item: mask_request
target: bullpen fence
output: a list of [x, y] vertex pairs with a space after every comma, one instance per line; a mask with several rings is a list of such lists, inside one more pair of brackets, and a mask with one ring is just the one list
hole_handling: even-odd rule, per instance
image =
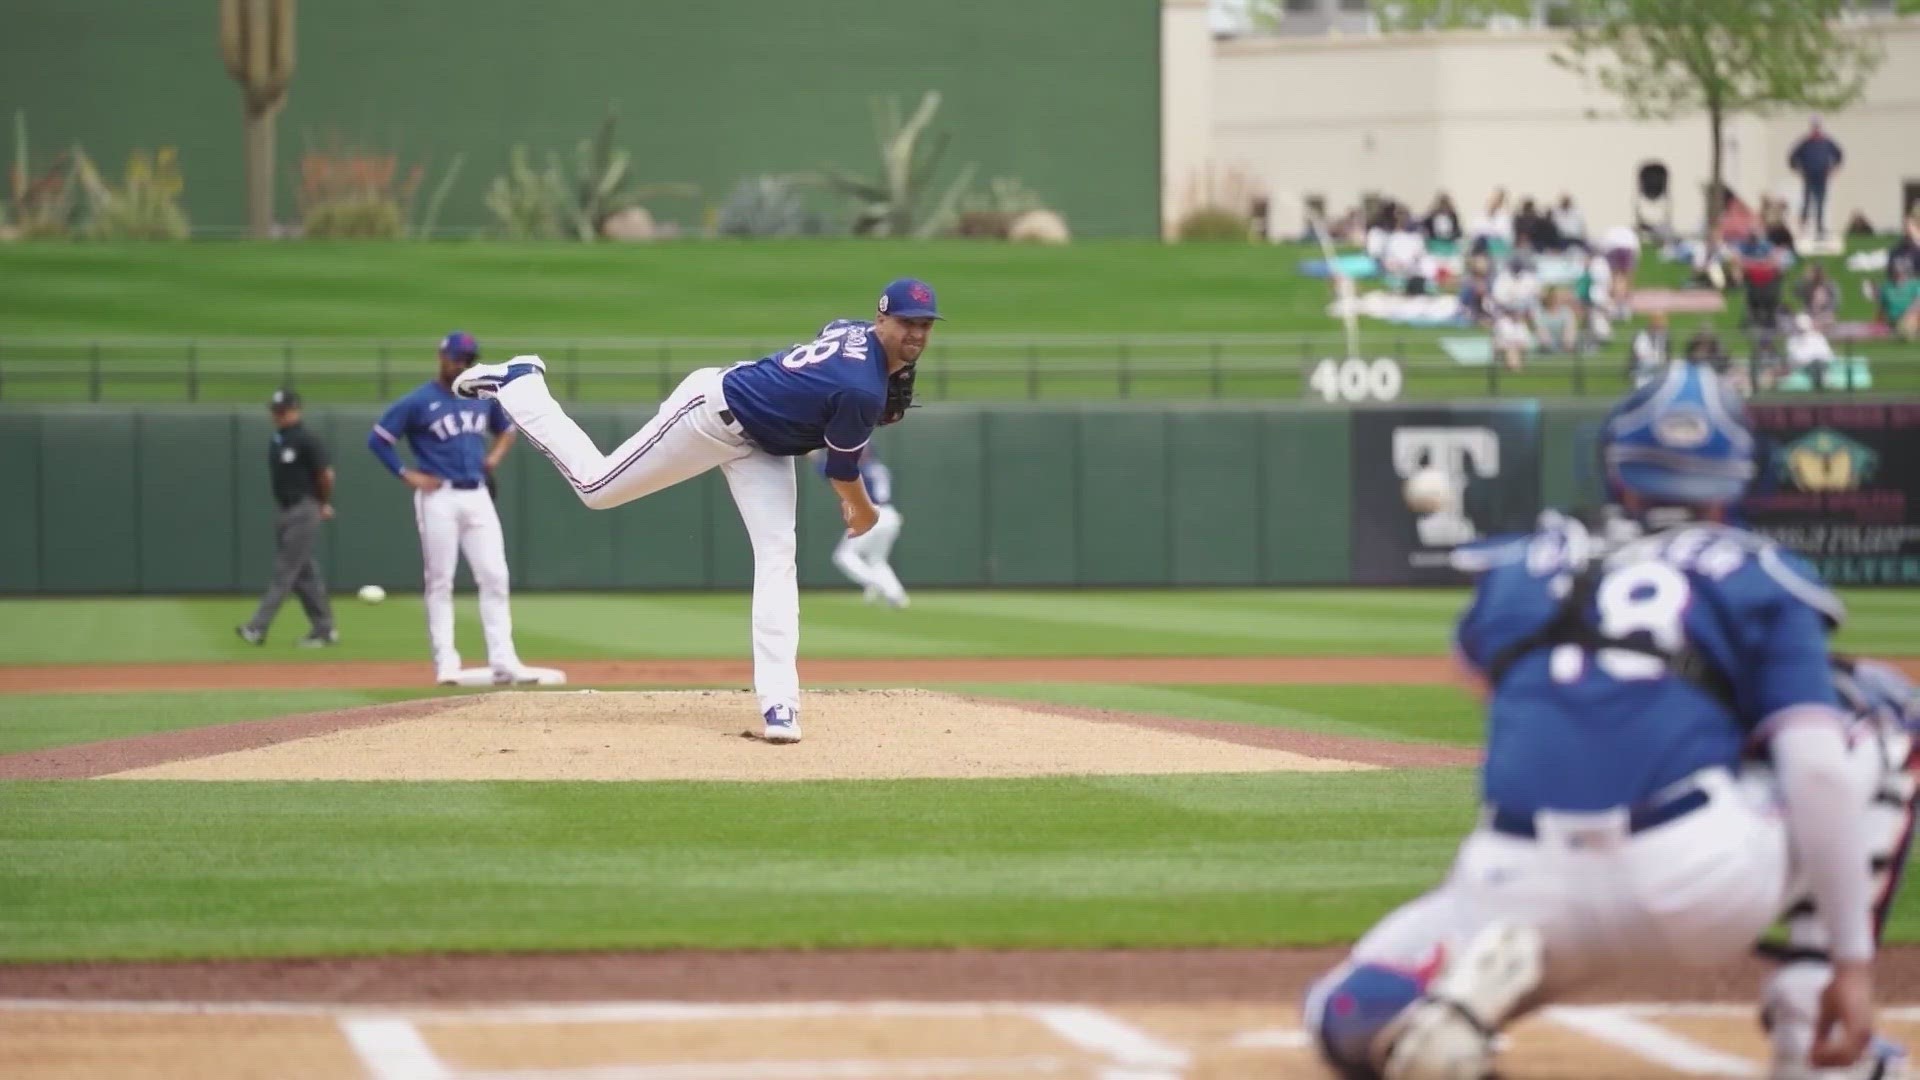
[[[1130, 400], [1297, 399], [1346, 404], [1403, 398], [1514, 397], [1614, 397], [1628, 385], [1624, 343], [1591, 352], [1535, 355], [1517, 372], [1487, 360], [1474, 334], [1365, 334], [1356, 367], [1341, 335], [938, 335], [920, 364], [919, 397], [925, 402]], [[433, 375], [432, 342], [371, 339], [0, 338], [0, 403], [240, 403], [261, 401], [277, 387], [294, 387], [315, 403], [386, 402]], [[763, 356], [789, 343], [742, 338], [489, 339], [485, 343], [489, 361], [536, 351], [549, 361], [556, 392], [565, 400], [616, 403], [659, 401], [690, 370]], [[1803, 377], [1800, 393], [1920, 392], [1920, 348], [1874, 342], [1851, 351], [1861, 359], [1834, 365], [1820, 381]], [[1739, 361], [1754, 385], [1763, 385], [1761, 364]]]

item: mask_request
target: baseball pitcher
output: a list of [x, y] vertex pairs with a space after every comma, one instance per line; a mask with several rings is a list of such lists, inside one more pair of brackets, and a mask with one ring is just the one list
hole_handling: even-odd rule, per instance
[[751, 542], [755, 562], [752, 613], [755, 689], [768, 743], [792, 743], [800, 740], [798, 675], [799, 607], [796, 567], [796, 457], [824, 448], [828, 455], [826, 473], [840, 498], [848, 536], [863, 536], [881, 519], [861, 479], [858, 461], [876, 426], [900, 420], [911, 403], [915, 368], [938, 314], [934, 290], [917, 279], [900, 279], [885, 286], [872, 321], [840, 320], [830, 323], [812, 340], [754, 361], [693, 371], [663, 402], [655, 417], [611, 454], [603, 454], [551, 396], [542, 359], [533, 355], [467, 369], [453, 380], [452, 390], [464, 398], [492, 398], [533, 445], [549, 457], [586, 506], [597, 510], [619, 506], [718, 467], [722, 470]]
[[[890, 555], [905, 520], [892, 504], [892, 483], [890, 471], [869, 446], [861, 452], [859, 460], [860, 477], [870, 500], [879, 512], [876, 524], [865, 534], [842, 536], [831, 557], [835, 565], [850, 581], [862, 588], [864, 598], [869, 604], [879, 600], [896, 609], [908, 607], [909, 597], [890, 564]], [[813, 456], [822, 475], [826, 475], [827, 456], [817, 451]]]
[[[1810, 1025], [1809, 1067], [1853, 1067], [1871, 1043], [1874, 934], [1865, 808], [1849, 791], [1848, 716], [1840, 706], [1825, 638], [1844, 610], [1803, 562], [1767, 540], [1721, 523], [1753, 478], [1753, 438], [1738, 400], [1709, 368], [1681, 363], [1619, 404], [1601, 430], [1602, 459], [1630, 522], [1606, 541], [1570, 518], [1547, 514], [1538, 533], [1461, 552], [1461, 568], [1479, 573], [1474, 599], [1457, 626], [1456, 649], [1488, 695], [1488, 739], [1480, 786], [1485, 810], [1441, 887], [1392, 913], [1308, 994], [1307, 1021], [1325, 1061], [1345, 1079], [1480, 1080], [1491, 1070], [1496, 1033], [1516, 1016], [1615, 971], [1712, 966], [1745, 954], [1787, 906], [1792, 872], [1804, 877], [1830, 961]], [[1742, 780], [1749, 747], [1763, 748], [1775, 772], [1772, 786]]]
[[[486, 480], [515, 440], [514, 428], [501, 408], [454, 395], [453, 380], [477, 361], [480, 349], [472, 335], [455, 331], [441, 341], [437, 378], [421, 385], [390, 406], [370, 432], [367, 446], [389, 470], [411, 488], [423, 559], [425, 608], [436, 681], [444, 686], [462, 683], [462, 663], [455, 644], [452, 592], [457, 560], [463, 551], [479, 591], [479, 605], [492, 681], [501, 684], [539, 681], [519, 660], [513, 640], [508, 570], [502, 529]], [[395, 448], [403, 438], [411, 448], [416, 465], [406, 468]]]

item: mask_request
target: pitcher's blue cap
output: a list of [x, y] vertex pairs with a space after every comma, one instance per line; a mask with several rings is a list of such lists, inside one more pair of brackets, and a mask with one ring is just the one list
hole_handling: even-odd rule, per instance
[[888, 283], [878, 302], [877, 309], [880, 313], [902, 318], [921, 318], [940, 319], [935, 294], [931, 287], [919, 279], [907, 278]]
[[478, 359], [480, 352], [477, 341], [471, 334], [461, 331], [455, 331], [446, 335], [440, 344], [439, 351], [441, 355], [459, 359], [473, 360]]

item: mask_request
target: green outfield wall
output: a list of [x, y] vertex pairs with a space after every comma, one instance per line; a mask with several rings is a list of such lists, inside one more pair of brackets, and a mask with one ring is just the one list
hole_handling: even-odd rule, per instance
[[[876, 435], [875, 448], [894, 470], [896, 502], [907, 522], [893, 562], [911, 586], [1457, 585], [1446, 555], [1461, 541], [1529, 528], [1543, 506], [1594, 506], [1602, 494], [1594, 446], [1603, 413], [1594, 405], [1513, 400], [1335, 409], [1297, 403], [929, 406]], [[264, 409], [174, 406], [0, 406], [0, 593], [173, 593], [251, 591], [262, 586], [272, 558], [267, 456], [271, 428]], [[1761, 474], [1743, 510], [1745, 522], [1803, 552], [1835, 585], [1920, 585], [1920, 402], [1754, 405]], [[524, 589], [693, 589], [746, 587], [752, 574], [749, 545], [722, 479], [714, 473], [611, 511], [588, 511], [540, 454], [521, 444], [501, 469], [499, 501], [515, 585]], [[365, 449], [375, 407], [313, 407], [307, 422], [327, 443], [338, 471], [337, 518], [325, 531], [322, 564], [333, 587], [418, 588], [420, 561], [410, 492]], [[806, 462], [799, 463], [800, 576], [804, 586], [840, 585], [829, 555], [842, 530], [831, 489]], [[1445, 470], [1460, 490], [1459, 513], [1415, 516], [1399, 496], [1403, 477], [1426, 466]], [[576, 416], [602, 448], [614, 448], [653, 414], [638, 406], [578, 408]]]
[[[1398, 578], [1380, 538], [1398, 536], [1417, 548], [1416, 523], [1393, 496], [1399, 479], [1358, 470], [1393, 468], [1392, 443], [1408, 431], [1446, 451], [1452, 430], [1498, 434], [1500, 462], [1468, 461], [1467, 511], [1484, 531], [1524, 525], [1547, 495], [1585, 498], [1592, 485], [1569, 446], [1589, 412], [1551, 412], [1537, 425], [1535, 405], [1524, 403], [1349, 412], [1297, 405], [927, 407], [877, 437], [876, 446], [895, 471], [897, 502], [907, 522], [894, 559], [902, 578], [915, 586], [1228, 585], [1419, 581], [1420, 573]], [[272, 555], [266, 454], [271, 427], [263, 409], [74, 407], [0, 408], [0, 592], [155, 593], [250, 591], [262, 586]], [[715, 473], [612, 511], [588, 511], [541, 456], [522, 443], [502, 468], [499, 502], [516, 587], [534, 589], [740, 588], [750, 581], [750, 551], [724, 483]], [[326, 529], [322, 564], [334, 587], [417, 588], [420, 560], [409, 492], [364, 448], [375, 408], [313, 408], [307, 422], [325, 439], [338, 468], [337, 520]], [[828, 557], [841, 528], [830, 488], [803, 463], [800, 481], [801, 579], [808, 586], [840, 583]], [[637, 407], [580, 409], [581, 423], [608, 449], [645, 422], [652, 410]], [[1355, 530], [1367, 533], [1376, 564], [1355, 566]]]
[[[830, 166], [877, 174], [870, 97], [896, 93], [908, 107], [927, 89], [945, 96], [935, 127], [952, 135], [942, 177], [973, 161], [982, 177], [1017, 176], [1066, 214], [1078, 235], [1158, 235], [1159, 0], [986, 0], [905, 7], [876, 0], [737, 0], [722, 4], [619, 3], [612, 0], [407, 0], [325, 0], [299, 4], [298, 66], [279, 126], [280, 218], [297, 221], [294, 193], [301, 150], [334, 137], [400, 152], [403, 165], [425, 163], [429, 189], [454, 154], [465, 153], [465, 167], [444, 205], [440, 225], [470, 228], [488, 223], [482, 195], [516, 143], [570, 154], [612, 101], [620, 107], [619, 143], [630, 150], [638, 179], [697, 183], [705, 198], [655, 201], [653, 210], [693, 228], [742, 176], [820, 172]], [[196, 228], [235, 229], [243, 224], [240, 93], [224, 71], [216, 41], [215, 1], [64, 0], [9, 6], [0, 41], [0, 121], [24, 109], [36, 152], [81, 144], [114, 176], [132, 147], [175, 146], [182, 156], [188, 208]]]

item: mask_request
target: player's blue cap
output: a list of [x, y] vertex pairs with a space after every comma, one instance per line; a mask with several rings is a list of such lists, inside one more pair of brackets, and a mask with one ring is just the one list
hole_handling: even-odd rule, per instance
[[1663, 377], [1635, 390], [1612, 410], [1600, 432], [1602, 459], [1611, 485], [1666, 504], [1713, 505], [1737, 502], [1755, 475], [1754, 440], [1740, 399], [1723, 386], [1717, 374], [1705, 365], [1684, 362], [1672, 364]]
[[877, 309], [880, 313], [902, 318], [919, 318], [940, 319], [937, 309], [937, 302], [933, 289], [923, 281], [911, 278], [903, 278], [890, 283], [885, 288], [878, 302]]
[[440, 345], [439, 350], [440, 355], [458, 359], [475, 360], [479, 358], [480, 352], [477, 340], [470, 334], [463, 331], [453, 331], [445, 336]]

